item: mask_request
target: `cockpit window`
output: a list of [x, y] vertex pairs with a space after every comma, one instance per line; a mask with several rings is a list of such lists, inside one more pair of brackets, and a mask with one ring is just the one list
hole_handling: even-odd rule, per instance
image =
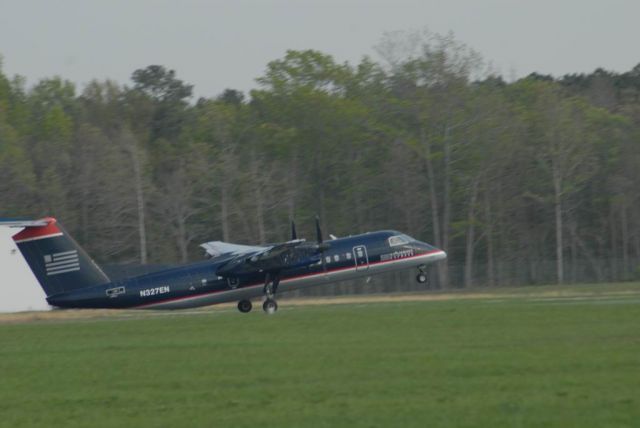
[[408, 244], [410, 241], [409, 237], [405, 235], [396, 235], [388, 238], [389, 245], [392, 247], [397, 246]]

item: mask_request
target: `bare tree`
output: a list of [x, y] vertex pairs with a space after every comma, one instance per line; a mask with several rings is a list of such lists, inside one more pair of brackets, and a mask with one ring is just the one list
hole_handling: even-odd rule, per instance
[[120, 138], [120, 142], [124, 151], [129, 157], [133, 173], [133, 181], [135, 196], [137, 217], [139, 245], [140, 263], [146, 264], [148, 260], [147, 243], [147, 236], [146, 213], [143, 167], [143, 159], [137, 141], [131, 132], [127, 129], [123, 129]]

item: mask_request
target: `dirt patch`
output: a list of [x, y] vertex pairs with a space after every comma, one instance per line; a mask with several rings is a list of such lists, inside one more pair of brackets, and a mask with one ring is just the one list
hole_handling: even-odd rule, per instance
[[24, 312], [0, 314], [0, 323], [14, 323], [31, 322], [55, 320], [67, 320], [86, 319], [110, 317], [120, 312], [113, 310], [53, 310], [49, 311]]
[[407, 294], [372, 295], [345, 296], [335, 297], [301, 298], [287, 300], [284, 304], [292, 306], [338, 304], [386, 303], [395, 302], [406, 302], [464, 300], [495, 299], [534, 299], [583, 298], [623, 297], [630, 296], [640, 296], [640, 290], [636, 291], [613, 291], [605, 293], [595, 293], [587, 291], [543, 291], [526, 293], [518, 292], [509, 293], [502, 290], [498, 292], [463, 292]]
[[[442, 292], [403, 294], [371, 295], [282, 299], [280, 307], [296, 306], [339, 305], [381, 303], [421, 302], [434, 301], [465, 300], [497, 299], [504, 300], [508, 299], [541, 300], [588, 298], [595, 298], [599, 299], [608, 298], [640, 296], [640, 290], [601, 290], [597, 292], [590, 290], [542, 290], [522, 292], [515, 289], [512, 293], [502, 288], [494, 291], [458, 292]], [[152, 317], [162, 314], [184, 315], [215, 312], [215, 311], [235, 309], [235, 303], [227, 303], [208, 307], [184, 310], [108, 310], [104, 309], [84, 310], [57, 310], [0, 314], [0, 324], [10, 324], [36, 322], [110, 319], [115, 318], [119, 319]], [[260, 305], [256, 304], [253, 309], [258, 309]]]

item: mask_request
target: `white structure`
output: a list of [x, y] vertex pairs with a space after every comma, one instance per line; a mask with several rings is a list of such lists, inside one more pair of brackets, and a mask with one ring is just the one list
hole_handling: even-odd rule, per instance
[[11, 237], [20, 231], [20, 228], [11, 228], [0, 225], [0, 312], [40, 311], [51, 309], [45, 299], [45, 294]]

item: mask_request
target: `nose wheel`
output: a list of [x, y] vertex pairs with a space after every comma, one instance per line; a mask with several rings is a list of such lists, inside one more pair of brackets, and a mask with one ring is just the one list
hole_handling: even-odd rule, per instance
[[427, 269], [425, 265], [422, 265], [418, 267], [418, 271], [419, 271], [416, 277], [416, 281], [421, 284], [429, 283], [428, 282], [428, 276]]

